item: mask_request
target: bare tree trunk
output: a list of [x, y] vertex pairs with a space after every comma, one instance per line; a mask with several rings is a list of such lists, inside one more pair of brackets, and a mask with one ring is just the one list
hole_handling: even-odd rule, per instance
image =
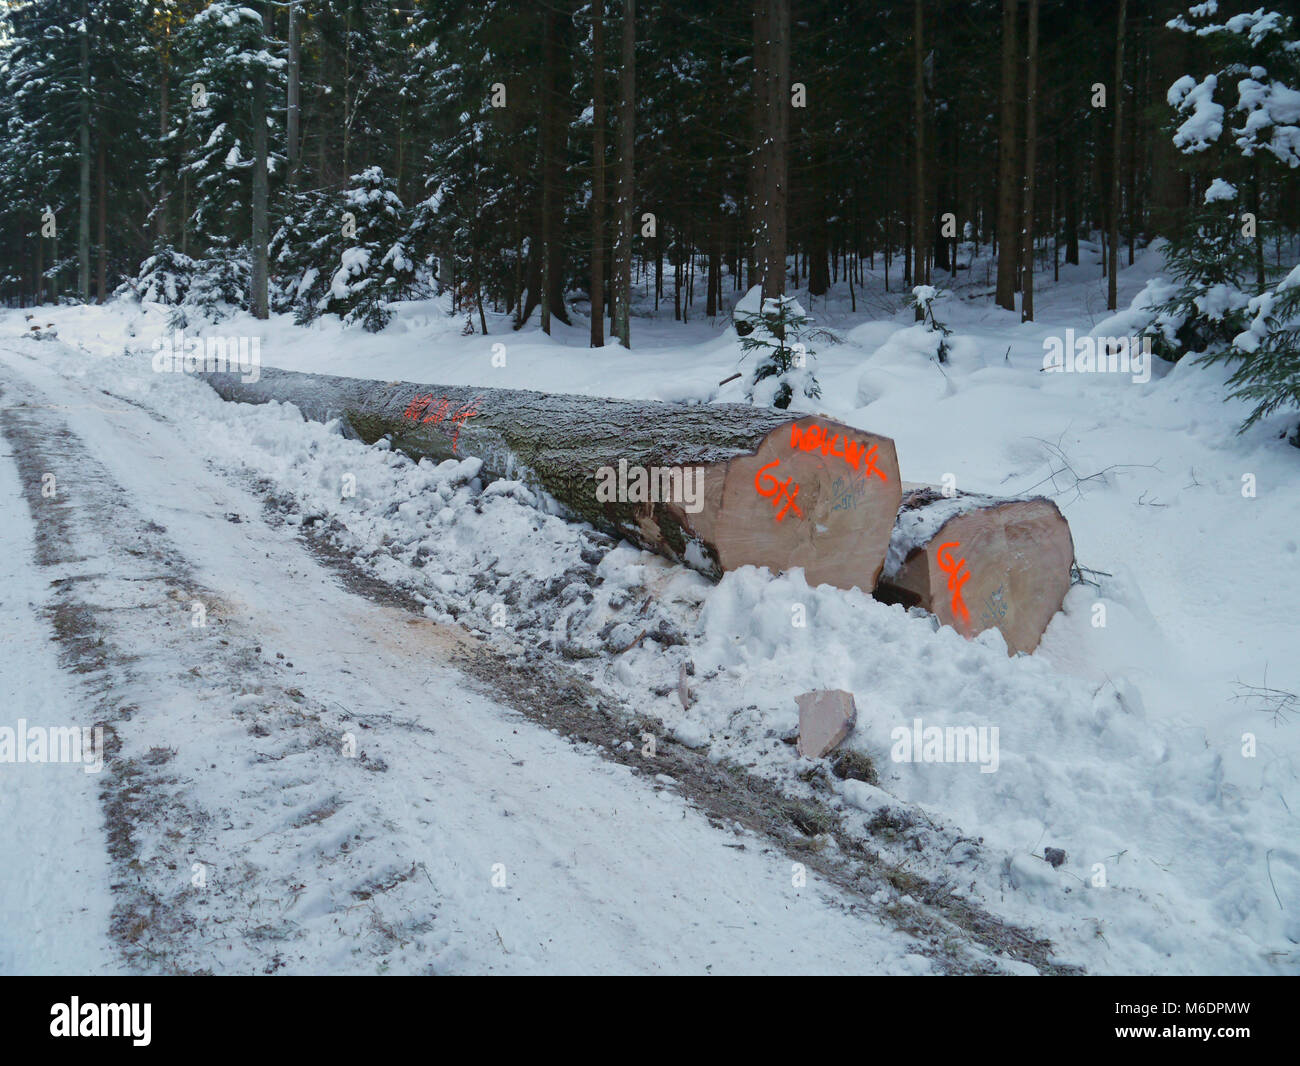
[[769, 105], [764, 121], [763, 146], [765, 150], [761, 184], [764, 202], [761, 206], [766, 236], [767, 260], [763, 266], [762, 295], [764, 300], [784, 296], [787, 246], [787, 157], [790, 101], [788, 97], [790, 52], [790, 0], [765, 0], [769, 8], [768, 27], [768, 89], [766, 95]]
[[592, 189], [592, 237], [590, 299], [591, 303], [590, 346], [597, 349], [604, 346], [604, 208], [605, 98], [605, 64], [604, 59], [603, 12], [604, 0], [593, 0], [592, 7], [593, 30], [593, 163]]
[[1110, 191], [1108, 297], [1107, 308], [1112, 311], [1117, 309], [1117, 288], [1120, 202], [1122, 173], [1124, 46], [1127, 0], [1119, 0], [1116, 35], [1115, 81], [1113, 89], [1114, 106], [1111, 186]]
[[539, 119], [541, 191], [540, 222], [540, 325], [543, 332], [549, 334], [551, 330], [552, 257], [550, 253], [554, 226], [554, 187], [552, 181], [552, 160], [555, 155], [553, 110], [555, 106], [556, 30], [557, 15], [552, 5], [543, 5], [543, 51], [541, 113]]
[[619, 169], [617, 185], [618, 211], [614, 269], [615, 334], [624, 348], [630, 348], [630, 307], [632, 276], [632, 241], [634, 180], [635, 62], [635, 0], [623, 0], [622, 46], [620, 87], [619, 148]]
[[[922, 285], [927, 282], [926, 265], [926, 210], [924, 151], [925, 147], [925, 95], [923, 34], [924, 12], [924, 0], [914, 0], [914, 130], [915, 172], [914, 176], [915, 220], [913, 239], [913, 273], [914, 285]], [[916, 309], [916, 319], [920, 322], [924, 313], [920, 305]]]
[[[1264, 239], [1261, 227], [1257, 224], [1253, 241], [1254, 246], [1257, 289], [1262, 293], [1267, 286], [1264, 252]], [[1252, 160], [1251, 193], [1252, 204], [1251, 209], [1258, 223], [1261, 211], [1261, 174], [1258, 154]]]
[[1051, 216], [1053, 259], [1053, 282], [1059, 282], [1060, 278], [1060, 204], [1060, 156], [1059, 133], [1052, 140], [1053, 155], [1052, 174], [1053, 172], [1052, 189]]
[[1066, 181], [1064, 223], [1066, 235], [1065, 263], [1072, 265], [1079, 265], [1079, 249], [1078, 234], [1080, 223], [1078, 170], [1078, 147], [1076, 138], [1066, 135], [1067, 155], [1065, 169]]
[[1024, 196], [1021, 225], [1022, 231], [1022, 321], [1032, 321], [1034, 317], [1034, 212], [1037, 140], [1036, 115], [1038, 88], [1038, 54], [1039, 0], [1029, 0], [1025, 157], [1024, 174]]
[[107, 195], [108, 191], [106, 137], [102, 127], [97, 140], [96, 178], [97, 188], [97, 260], [96, 279], [97, 303], [102, 305], [107, 297]]
[[[160, 123], [159, 128], [160, 138], [166, 138], [169, 131], [170, 117], [170, 78], [171, 72], [170, 33], [160, 56], [160, 86], [159, 105]], [[168, 216], [169, 192], [167, 181], [167, 169], [165, 165], [161, 169], [154, 220], [155, 235], [159, 245], [167, 243], [169, 234]]]
[[286, 136], [286, 150], [288, 169], [288, 180], [291, 185], [297, 185], [300, 167], [300, 70], [301, 66], [300, 29], [298, 10], [298, 0], [289, 0], [288, 19], [288, 46]]
[[253, 104], [252, 108], [254, 152], [255, 157], [252, 184], [252, 209], [251, 226], [252, 262], [250, 310], [254, 317], [266, 320], [269, 316], [268, 279], [268, 254], [269, 232], [268, 205], [268, 152], [266, 82], [265, 68], [260, 65], [253, 71]]
[[750, 239], [749, 247], [748, 286], [761, 285], [763, 272], [768, 259], [768, 233], [764, 208], [765, 188], [764, 166], [766, 159], [765, 133], [768, 114], [771, 108], [770, 92], [770, 5], [768, 0], [753, 0], [752, 24], [753, 40], [753, 83], [752, 140], [748, 178], [748, 212]]
[[78, 250], [78, 295], [83, 303], [90, 301], [90, 126], [90, 56], [89, 41], [90, 29], [88, 0], [82, 0], [81, 8], [80, 57], [81, 92], [80, 97], [79, 143], [80, 152]]
[[1016, 112], [1018, 52], [1018, 17], [1017, 0], [1003, 0], [1000, 121], [999, 128], [998, 203], [997, 238], [999, 246], [996, 303], [1004, 309], [1013, 310], [1019, 243], [1017, 239], [1018, 177], [1016, 143]]
[[479, 314], [481, 331], [485, 337], [488, 333], [482, 296], [482, 285], [480, 255], [476, 248], [474, 255], [475, 295], [475, 302]]

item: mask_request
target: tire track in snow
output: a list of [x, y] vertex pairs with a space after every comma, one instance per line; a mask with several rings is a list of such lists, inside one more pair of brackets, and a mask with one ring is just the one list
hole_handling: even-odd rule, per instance
[[[376, 607], [338, 588], [293, 538], [255, 519], [226, 524], [225, 514], [257, 515], [256, 501], [206, 470], [182, 436], [136, 408], [79, 413], [75, 435], [50, 397], [9, 373], [0, 427], [12, 445], [30, 508], [42, 530], [35, 559], [55, 587], [51, 615], [63, 658], [113, 739], [100, 791], [115, 872], [112, 935], [130, 969], [155, 972], [565, 972], [772, 971], [777, 972], [926, 971], [926, 943], [852, 913], [863, 909], [811, 874], [807, 889], [791, 887], [789, 859], [751, 834], [712, 830], [670, 787], [653, 791], [625, 766], [601, 760], [464, 688], [464, 678], [445, 666], [447, 638], [426, 621]], [[59, 497], [45, 501], [39, 488], [44, 471], [58, 477]], [[194, 602], [206, 604], [207, 626], [189, 626]], [[357, 737], [357, 758], [341, 754], [347, 733]], [[491, 883], [495, 863], [503, 868], [504, 888]]]

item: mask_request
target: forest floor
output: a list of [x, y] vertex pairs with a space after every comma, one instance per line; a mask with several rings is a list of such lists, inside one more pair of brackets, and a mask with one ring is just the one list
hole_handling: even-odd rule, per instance
[[[972, 641], [867, 595], [746, 568], [715, 583], [546, 512], [521, 484], [481, 485], [473, 461], [421, 465], [301, 420], [292, 408], [224, 405], [200, 381], [151, 371], [152, 343], [167, 332], [165, 309], [129, 303], [41, 310], [60, 338], [31, 340], [21, 311], [0, 316], [4, 600], [0, 687], [16, 720], [105, 724], [111, 753], [103, 771], [0, 764], [0, 853], [19, 856], [0, 881], [0, 971], [431, 972], [1294, 972], [1300, 968], [1300, 812], [1297, 627], [1300, 453], [1279, 438], [1281, 417], [1238, 437], [1241, 408], [1222, 402], [1224, 373], [1183, 362], [1132, 375], [1041, 373], [1045, 342], [1067, 331], [1108, 333], [1102, 283], [1090, 262], [1041, 287], [1034, 324], [990, 306], [978, 262], [936, 312], [954, 331], [950, 363], [934, 364], [900, 297], [873, 275], [851, 312], [844, 284], [805, 304], [823, 330], [813, 364], [823, 395], [806, 406], [897, 440], [903, 478], [1004, 495], [1050, 494], [1064, 510], [1090, 583], [1076, 584], [1034, 655], [1008, 658], [995, 632]], [[511, 332], [503, 315], [473, 336], [436, 301], [404, 304], [384, 334], [234, 316], [201, 332], [258, 338], [265, 365], [378, 378], [703, 402], [740, 399], [740, 347], [723, 319], [676, 322], [642, 297], [631, 349], [586, 347], [586, 323]], [[841, 779], [784, 743], [796, 720], [793, 696], [816, 686], [853, 690], [860, 722], [846, 746], [875, 765], [879, 781]], [[890, 733], [913, 722], [998, 729], [999, 766], [894, 761]], [[1122, 307], [1161, 264], [1151, 250], [1120, 275]], [[790, 626], [794, 603], [805, 605], [808, 627]]]

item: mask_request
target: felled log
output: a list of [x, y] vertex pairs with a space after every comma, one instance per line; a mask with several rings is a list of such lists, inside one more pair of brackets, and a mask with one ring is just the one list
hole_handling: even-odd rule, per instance
[[967, 493], [946, 497], [935, 487], [906, 485], [882, 577], [874, 593], [882, 601], [922, 607], [969, 638], [991, 627], [999, 628], [1011, 653], [1033, 652], [1068, 591], [1074, 548], [1068, 524], [1054, 503], [1046, 498], [1006, 499]]
[[201, 375], [224, 399], [246, 403], [291, 402], [311, 421], [342, 420], [347, 430], [369, 444], [387, 435], [394, 447], [417, 459], [480, 458], [482, 478], [519, 480], [550, 498], [562, 513], [714, 576], [748, 564], [781, 571], [803, 566], [808, 583], [873, 589], [882, 568], [902, 492], [893, 441], [816, 416], [800, 416], [747, 406], [641, 402], [538, 392], [375, 381], [262, 369], [258, 381], [245, 382], [237, 372]]

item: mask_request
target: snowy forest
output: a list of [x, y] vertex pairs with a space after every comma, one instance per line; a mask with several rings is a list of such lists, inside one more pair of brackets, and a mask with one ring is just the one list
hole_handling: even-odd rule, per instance
[[[0, 704], [0, 974], [387, 974], [1279, 975], [1300, 973], [1300, 15], [1294, 0], [537, 0], [0, 0]], [[1125, 1018], [1107, 995], [1089, 1025], [1197, 1027], [1203, 1018]], [[1039, 1015], [1053, 1047], [1072, 1018], [1053, 999]], [[50, 1037], [89, 1035], [69, 1005]]]
[[[1033, 319], [1035, 278], [1080, 262], [1079, 239], [1099, 238], [1110, 309], [1116, 309], [1116, 269], [1157, 236], [1171, 240], [1180, 287], [1157, 324], [1162, 353], [1208, 350], [1247, 361], [1241, 384], [1264, 402], [1296, 400], [1300, 384], [1274, 364], [1289, 349], [1294, 302], [1269, 291], [1295, 264], [1287, 259], [1300, 218], [1297, 50], [1289, 15], [1160, 0], [833, 2], [707, 3], [381, 3], [376, 0], [247, 3], [36, 0], [6, 3], [0, 157], [0, 291], [11, 307], [68, 299], [103, 302], [122, 287], [167, 302], [293, 312], [300, 322], [328, 313], [382, 329], [390, 300], [441, 291], [485, 334], [488, 308], [520, 326], [536, 314], [542, 330], [584, 308], [595, 347], [609, 334], [630, 347], [632, 286], [651, 274], [655, 308], [671, 303], [674, 318], [715, 317], [755, 284], [767, 299], [798, 289], [815, 299], [843, 280], [852, 296], [867, 269], [901, 263], [895, 286], [942, 285], [988, 249], [985, 277], [996, 304]], [[1221, 285], [1233, 294], [1207, 308], [1197, 298]], [[1252, 348], [1230, 346], [1249, 324]], [[1232, 193], [1204, 200], [1216, 179]], [[1247, 302], [1270, 293], [1268, 310]]]

